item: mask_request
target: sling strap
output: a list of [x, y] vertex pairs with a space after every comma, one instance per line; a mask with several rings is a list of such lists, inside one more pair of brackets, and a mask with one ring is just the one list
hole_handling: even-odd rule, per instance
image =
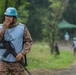
[[[7, 41], [3, 40], [3, 46], [0, 46], [1, 49], [6, 48], [6, 51], [3, 55], [4, 59], [5, 58], [11, 53], [15, 58], [17, 56], [17, 52], [16, 54], [15, 49], [13, 45], [10, 41]], [[27, 67], [26, 56], [25, 54], [25, 63], [24, 63], [22, 58], [20, 61], [18, 61], [25, 69], [28, 73], [30, 75], [32, 74], [27, 70], [26, 65]]]

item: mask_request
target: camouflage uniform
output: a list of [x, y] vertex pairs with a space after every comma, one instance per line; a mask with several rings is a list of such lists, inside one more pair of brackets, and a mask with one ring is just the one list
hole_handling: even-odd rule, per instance
[[[0, 60], [0, 75], [9, 75], [9, 73], [12, 75], [26, 75], [24, 67], [18, 62], [5, 62]], [[26, 26], [25, 28], [24, 35], [23, 40], [24, 38], [23, 43], [24, 41], [22, 53], [24, 55], [29, 52], [32, 44], [32, 39], [28, 30]], [[3, 37], [3, 33], [0, 29], [0, 39], [1, 41]], [[11, 28], [17, 25], [18, 23], [17, 22], [15, 23], [8, 28]]]
[[9, 75], [10, 71], [12, 75], [26, 75], [24, 69], [24, 67], [18, 62], [13, 62], [15, 63], [9, 62], [11, 63], [7, 62], [0, 61], [0, 74], [3, 75]]

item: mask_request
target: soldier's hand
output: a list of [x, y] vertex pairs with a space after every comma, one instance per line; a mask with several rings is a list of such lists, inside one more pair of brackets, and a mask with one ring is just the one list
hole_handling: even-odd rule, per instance
[[5, 31], [6, 31], [6, 30], [9, 26], [10, 23], [8, 19], [6, 19], [3, 23], [3, 25], [2, 30]]
[[17, 62], [18, 61], [22, 59], [23, 58], [23, 54], [21, 53], [19, 53], [16, 57]]

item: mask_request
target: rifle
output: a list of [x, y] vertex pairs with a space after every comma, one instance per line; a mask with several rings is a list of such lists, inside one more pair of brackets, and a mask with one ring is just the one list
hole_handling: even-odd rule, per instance
[[[3, 57], [5, 57], [5, 59], [8, 55], [9, 54], [11, 53], [15, 58], [17, 56], [17, 52], [16, 54], [14, 47], [10, 41], [7, 41], [3, 40], [3, 44], [4, 48], [6, 48], [7, 49], [5, 53], [4, 52]], [[27, 71], [29, 75], [31, 75], [31, 73], [27, 70], [26, 65], [27, 67], [27, 62], [26, 61], [25, 62], [24, 64], [23, 59], [19, 60], [21, 61], [18, 61], [25, 69]], [[25, 59], [26, 60], [26, 56], [25, 55]]]

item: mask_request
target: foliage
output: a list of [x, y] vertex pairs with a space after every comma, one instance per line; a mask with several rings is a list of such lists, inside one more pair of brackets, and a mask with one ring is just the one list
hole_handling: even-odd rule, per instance
[[4, 13], [4, 8], [5, 0], [0, 0], [0, 22], [2, 21], [3, 11]]
[[[28, 28], [31, 33], [32, 36], [34, 40], [37, 39], [35, 40], [44, 39], [42, 38], [47, 39], [49, 38], [47, 36], [49, 35], [51, 39], [53, 35], [51, 32], [52, 32], [54, 33], [55, 31], [53, 30], [57, 30], [56, 31], [55, 35], [56, 35], [55, 38], [56, 39], [58, 38], [57, 33], [58, 35], [57, 31], [58, 33], [57, 25], [59, 21], [57, 20], [63, 17], [64, 16], [64, 17], [67, 21], [71, 23], [76, 24], [76, 17], [74, 16], [76, 16], [75, 12], [76, 14], [75, 8], [76, 10], [76, 0], [70, 0], [69, 5], [65, 11], [64, 15], [63, 16], [62, 13], [64, 11], [61, 11], [61, 9], [64, 10], [65, 9], [61, 6], [64, 6], [65, 7], [67, 3], [68, 0], [4, 0], [0, 0], [0, 22], [2, 22], [3, 15], [6, 8], [9, 7], [16, 7], [16, 2], [19, 1], [20, 1], [19, 4], [18, 10], [19, 16], [18, 22], [19, 21], [27, 25]], [[72, 34], [74, 33], [75, 35], [75, 29], [71, 29], [69, 30], [71, 35]], [[57, 29], [54, 29], [54, 28], [55, 24], [56, 26], [55, 28]], [[7, 4], [7, 7], [4, 6]], [[62, 29], [61, 34], [63, 31]], [[46, 33], [50, 32], [49, 34]], [[5, 2], [8, 1], [8, 3]], [[62, 3], [60, 2], [63, 1]]]
[[[51, 15], [53, 18], [54, 20], [55, 18], [59, 19], [59, 17], [61, 17], [62, 12], [63, 10], [63, 8], [61, 0], [49, 0], [51, 3], [49, 7], [51, 9], [52, 9]], [[54, 23], [54, 22], [53, 21], [53, 23]], [[59, 16], [59, 15], [60, 15], [60, 16]]]
[[[49, 47], [50, 47], [51, 53], [53, 53], [53, 46], [54, 46], [54, 43], [57, 38], [56, 37], [57, 36], [58, 28], [57, 26], [61, 18], [62, 18], [62, 14], [64, 9], [63, 9], [62, 1], [61, 0], [49, 0], [50, 4], [49, 7], [47, 9], [45, 9], [45, 12], [44, 9], [41, 10], [43, 11], [43, 15], [41, 16], [41, 20], [42, 20], [43, 27], [42, 30], [45, 37], [44, 37], [47, 41], [49, 43]], [[47, 14], [45, 15], [46, 12], [47, 11]], [[48, 9], [48, 10], [47, 10]]]
[[64, 18], [69, 22], [73, 24], [76, 24], [76, 0], [70, 0], [69, 3], [68, 7], [65, 12], [64, 14]]
[[26, 5], [21, 5], [23, 6], [19, 6], [18, 11], [19, 16], [18, 21], [23, 23], [26, 24], [28, 16], [29, 16], [28, 12], [30, 11], [26, 10]]
[[[52, 38], [50, 37], [52, 34], [51, 34], [51, 30], [52, 30], [51, 28], [53, 27], [51, 27], [50, 12], [49, 9], [46, 8], [39, 9], [41, 11], [41, 14], [42, 16], [41, 16], [41, 21], [42, 21], [42, 33], [43, 33], [44, 39], [45, 41], [47, 41]], [[47, 14], [46, 11], [47, 11]], [[49, 36], [50, 35], [50, 36]], [[47, 36], [48, 36], [48, 37]]]
[[[72, 24], [76, 25], [76, 0], [69, 0], [69, 4], [63, 15], [64, 19], [68, 22]], [[61, 29], [60, 31], [61, 33], [59, 34], [63, 35], [62, 32], [64, 32], [68, 31], [70, 35], [70, 40], [73, 39], [74, 36], [76, 36], [76, 29], [74, 28], [70, 28], [72, 29]], [[62, 38], [61, 35], [60, 37]]]
[[15, 7], [15, 1], [17, 0], [8, 0], [8, 7]]
[[32, 47], [31, 51], [27, 54], [27, 58], [28, 66], [27, 67], [31, 69], [38, 68], [64, 68], [69, 66], [75, 59], [75, 58], [71, 51], [69, 50], [60, 50], [60, 55], [59, 56], [51, 55], [50, 56], [49, 50], [50, 50], [47, 44], [43, 42], [35, 42]]
[[34, 0], [30, 1], [32, 0], [28, 0], [26, 1], [31, 3], [30, 4], [27, 8], [29, 11], [29, 15], [27, 24], [33, 38], [34, 39], [38, 40], [36, 39], [42, 39], [43, 38], [42, 33], [42, 28], [41, 19], [39, 19], [43, 16], [41, 15], [42, 11], [41, 8], [42, 10], [44, 6], [44, 8], [48, 7], [48, 2], [49, 4], [48, 0]]
[[0, 11], [1, 9], [0, 14], [0, 22], [2, 22], [4, 14], [6, 8], [5, 5], [7, 4], [7, 7], [15, 7], [15, 0], [10, 1], [12, 0], [8, 0], [8, 4], [7, 2], [6, 4], [6, 0], [0, 0]]

